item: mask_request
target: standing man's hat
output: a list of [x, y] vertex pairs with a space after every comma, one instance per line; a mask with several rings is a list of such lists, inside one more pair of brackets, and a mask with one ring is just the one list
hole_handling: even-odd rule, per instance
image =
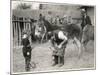
[[83, 7], [81, 10], [84, 14], [86, 11]]

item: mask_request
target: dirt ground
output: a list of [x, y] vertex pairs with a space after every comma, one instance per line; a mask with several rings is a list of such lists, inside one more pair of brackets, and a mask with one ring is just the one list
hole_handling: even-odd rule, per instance
[[[94, 41], [89, 41], [86, 47], [87, 49], [88, 50], [84, 51], [83, 52], [80, 59], [78, 57], [78, 51], [77, 46], [70, 41], [67, 46], [65, 52], [65, 63], [62, 67], [58, 67], [58, 65], [56, 66], [52, 66], [53, 61], [51, 60], [53, 59], [52, 56], [52, 50], [50, 50], [50, 44], [49, 42], [42, 44], [34, 43], [32, 46], [33, 50], [32, 48], [32, 56], [31, 63], [33, 67], [35, 62], [36, 66], [37, 67], [33, 69], [32, 67], [30, 72], [43, 72], [52, 71], [56, 71], [61, 70], [59, 71], [65, 70], [63, 71], [67, 70], [66, 71], [70, 69], [81, 69], [85, 68], [90, 69], [95, 67], [95, 55], [94, 51], [95, 53], [94, 46]], [[21, 46], [17, 46], [13, 48], [13, 71], [14, 73], [19, 72], [25, 72], [25, 67], [24, 69], [25, 65], [24, 58], [22, 54], [22, 48]]]

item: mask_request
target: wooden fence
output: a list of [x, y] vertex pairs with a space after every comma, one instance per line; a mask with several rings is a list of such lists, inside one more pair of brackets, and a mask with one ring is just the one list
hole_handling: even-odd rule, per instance
[[23, 31], [31, 31], [32, 29], [32, 25], [34, 25], [30, 18], [26, 18], [13, 16], [12, 21], [12, 26], [13, 32], [12, 30], [13, 38], [13, 44], [16, 45], [20, 45], [21, 43], [21, 38]]

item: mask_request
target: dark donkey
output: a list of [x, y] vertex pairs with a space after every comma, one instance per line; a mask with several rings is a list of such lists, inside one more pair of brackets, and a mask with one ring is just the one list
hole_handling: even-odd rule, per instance
[[[78, 56], [80, 59], [81, 51], [81, 32], [82, 34], [80, 27], [78, 25], [74, 24], [69, 24], [71, 25], [61, 25], [63, 26], [56, 28], [60, 31], [63, 31], [66, 36], [68, 39], [67, 41], [69, 41], [69, 39], [73, 39], [74, 43], [77, 45], [78, 49]], [[52, 33], [51, 36], [52, 38], [52, 34], [57, 30], [55, 29], [50, 33]]]

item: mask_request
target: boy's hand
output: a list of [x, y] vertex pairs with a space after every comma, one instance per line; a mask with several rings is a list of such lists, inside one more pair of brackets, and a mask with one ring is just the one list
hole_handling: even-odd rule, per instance
[[29, 51], [28, 53], [27, 51], [27, 55], [30, 55]]

